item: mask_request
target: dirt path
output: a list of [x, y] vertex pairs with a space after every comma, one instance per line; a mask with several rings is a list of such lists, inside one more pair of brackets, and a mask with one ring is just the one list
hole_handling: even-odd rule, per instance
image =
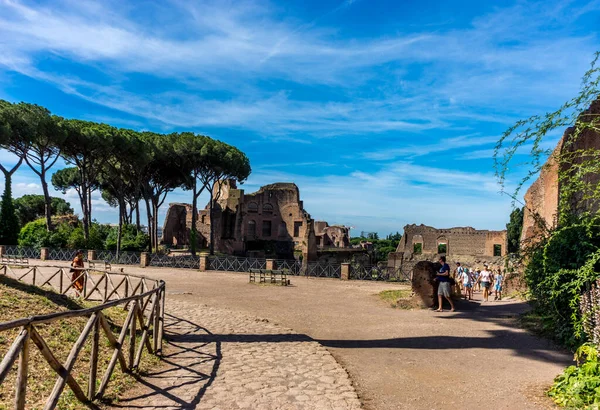
[[543, 397], [543, 391], [571, 360], [570, 355], [555, 348], [549, 343], [515, 327], [513, 318], [527, 308], [523, 302], [461, 303], [457, 313], [436, 313], [426, 310], [405, 311], [390, 308], [375, 296], [381, 290], [399, 287], [391, 284], [322, 279], [292, 278], [292, 287], [249, 285], [245, 274], [157, 269], [146, 268], [138, 270], [146, 275], [164, 278], [167, 283], [169, 298], [237, 310], [269, 319], [306, 335], [324, 345], [349, 372], [366, 409], [533, 409], [549, 407], [551, 403]]
[[552, 403], [542, 395], [555, 376], [571, 363], [571, 355], [515, 326], [514, 317], [528, 308], [523, 302], [491, 302], [484, 304], [478, 301], [458, 304], [458, 312], [435, 313], [428, 310], [409, 311], [390, 308], [376, 297], [378, 291], [400, 287], [392, 284], [297, 277], [292, 279], [292, 287], [249, 285], [245, 274], [201, 271], [127, 267], [127, 271], [163, 278], [167, 282], [168, 301], [181, 301], [236, 311], [268, 319], [317, 341], [327, 348], [349, 373], [366, 409], [537, 409], [550, 407]]

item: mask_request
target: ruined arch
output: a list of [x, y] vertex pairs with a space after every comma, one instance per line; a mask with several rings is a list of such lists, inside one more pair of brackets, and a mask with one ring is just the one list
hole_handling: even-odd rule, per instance
[[449, 252], [449, 242], [446, 236], [442, 235], [437, 238], [436, 243], [436, 250], [438, 254], [448, 254]]
[[251, 238], [254, 238], [256, 235], [256, 221], [252, 220], [250, 220], [249, 222], [248, 220], [247, 231], [247, 236]]
[[419, 234], [412, 236], [412, 241], [413, 253], [415, 254], [419, 254], [423, 253], [423, 236]]

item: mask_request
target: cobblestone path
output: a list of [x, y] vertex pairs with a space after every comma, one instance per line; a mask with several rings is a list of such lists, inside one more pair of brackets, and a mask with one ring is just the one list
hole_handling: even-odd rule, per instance
[[168, 300], [165, 327], [168, 346], [162, 367], [144, 377], [138, 387], [126, 393], [112, 408], [185, 409], [331, 409], [361, 409], [360, 402], [347, 374], [326, 349], [308, 337], [260, 319], [222, 309], [193, 304], [189, 302]]

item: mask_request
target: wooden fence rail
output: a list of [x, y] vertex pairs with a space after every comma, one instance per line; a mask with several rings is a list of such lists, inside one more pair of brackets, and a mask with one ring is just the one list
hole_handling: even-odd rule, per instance
[[[88, 308], [16, 319], [8, 322], [0, 323], [0, 332], [20, 327], [20, 331], [0, 363], [0, 386], [17, 361], [17, 375], [14, 408], [20, 410], [25, 408], [27, 389], [27, 381], [31, 344], [35, 345], [44, 359], [57, 375], [55, 384], [43, 409], [54, 409], [67, 384], [77, 399], [88, 407], [95, 401], [103, 397], [117, 363], [123, 372], [131, 373], [137, 370], [144, 350], [156, 355], [162, 354], [164, 324], [165, 284], [162, 280], [154, 280], [138, 275], [81, 268], [74, 276], [66, 267], [30, 266], [23, 268], [14, 268], [6, 264], [0, 264], [0, 274], [37, 286], [50, 286], [60, 294], [78, 296], [86, 300], [99, 301], [99, 305]], [[89, 317], [87, 322], [63, 364], [58, 360], [36, 328], [38, 324], [51, 323], [74, 317]], [[76, 361], [90, 335], [92, 342], [87, 393], [75, 379], [72, 373]], [[98, 372], [99, 338], [101, 333], [105, 334], [113, 353], [97, 389]], [[106, 309], [121, 305], [129, 311], [119, 335], [115, 335], [104, 313]], [[74, 287], [77, 281], [83, 279], [83, 291], [77, 292]], [[123, 346], [126, 336], [130, 337], [129, 350], [124, 352]], [[138, 329], [142, 332], [140, 340], [136, 343], [136, 333]], [[148, 340], [152, 334], [152, 343]]]

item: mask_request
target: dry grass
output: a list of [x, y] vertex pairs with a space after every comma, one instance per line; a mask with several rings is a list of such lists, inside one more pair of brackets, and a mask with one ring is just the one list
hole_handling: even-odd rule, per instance
[[[31, 316], [90, 307], [92, 303], [77, 301], [51, 291], [28, 285], [0, 275], [0, 322]], [[88, 317], [61, 320], [48, 324], [35, 325], [37, 330], [60, 362], [65, 362], [70, 350], [86, 324]], [[42, 408], [58, 377], [41, 355], [34, 343], [30, 344], [31, 355], [29, 367], [27, 402], [27, 408]], [[117, 364], [105, 395], [105, 401], [115, 401], [122, 392], [137, 382], [133, 376], [123, 373]], [[75, 378], [85, 392], [87, 392], [90, 363], [91, 337], [89, 337], [78, 357], [73, 372]], [[12, 408], [13, 404], [16, 375], [16, 364], [0, 387], [0, 408]], [[113, 351], [105, 335], [101, 331], [100, 340], [97, 385], [99, 385]], [[128, 313], [121, 307], [115, 307], [103, 311], [117, 336]], [[85, 408], [75, 397], [70, 388], [66, 385], [58, 405], [59, 409], [76, 409]], [[0, 333], [0, 358], [4, 355], [21, 329], [12, 329]], [[158, 365], [160, 360], [146, 352], [142, 357], [140, 368], [141, 374]], [[124, 351], [128, 351], [129, 337], [124, 341]], [[141, 331], [136, 338], [141, 338]]]
[[409, 289], [397, 289], [395, 290], [386, 290], [379, 293], [378, 295], [380, 299], [388, 303], [391, 307], [396, 308], [406, 308], [407, 304], [402, 302], [408, 301], [410, 299], [412, 291]]

